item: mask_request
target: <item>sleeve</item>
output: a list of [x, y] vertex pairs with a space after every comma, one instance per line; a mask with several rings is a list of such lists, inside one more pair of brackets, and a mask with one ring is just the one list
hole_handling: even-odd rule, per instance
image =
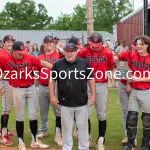
[[86, 61], [86, 67], [87, 69], [86, 74], [86, 78], [90, 79], [94, 79], [94, 75], [93, 71], [95, 71], [89, 68], [91, 68], [90, 64]]
[[56, 80], [58, 77], [57, 64], [58, 63], [54, 63], [54, 64], [51, 71], [51, 78], [54, 80]]
[[34, 68], [38, 69], [42, 67], [41, 65], [41, 62], [38, 58], [31, 55], [30, 54], [30, 58], [29, 58], [33, 67], [36, 67]]
[[115, 67], [115, 62], [114, 61], [112, 51], [110, 54], [109, 52], [108, 59], [108, 68], [111, 69]]
[[85, 58], [83, 51], [84, 50], [80, 50], [77, 55], [77, 56], [81, 58]]

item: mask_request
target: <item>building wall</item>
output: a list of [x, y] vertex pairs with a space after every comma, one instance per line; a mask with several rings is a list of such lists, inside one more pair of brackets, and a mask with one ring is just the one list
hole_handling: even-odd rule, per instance
[[128, 47], [129, 45], [129, 48], [132, 43], [135, 37], [139, 35], [143, 35], [143, 11], [140, 11], [140, 12], [126, 20], [121, 23], [122, 22], [117, 22], [117, 40], [119, 40], [119, 41], [124, 39], [125, 40], [126, 40]]

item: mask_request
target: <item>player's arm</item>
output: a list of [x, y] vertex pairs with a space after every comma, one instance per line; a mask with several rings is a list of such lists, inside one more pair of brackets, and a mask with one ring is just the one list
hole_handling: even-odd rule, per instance
[[55, 87], [56, 83], [56, 79], [57, 79], [56, 75], [57, 75], [56, 71], [56, 67], [55, 62], [51, 72], [50, 77], [49, 86], [50, 96], [50, 100], [51, 104], [55, 106], [55, 107], [59, 109], [59, 106], [57, 97], [55, 95], [55, 91], [56, 85]]
[[90, 79], [92, 80], [88, 80], [88, 84], [90, 88], [91, 92], [90, 102], [90, 106], [94, 105], [96, 98], [96, 88], [95, 79]]
[[51, 69], [52, 69], [53, 65], [46, 61], [41, 60], [41, 66]]

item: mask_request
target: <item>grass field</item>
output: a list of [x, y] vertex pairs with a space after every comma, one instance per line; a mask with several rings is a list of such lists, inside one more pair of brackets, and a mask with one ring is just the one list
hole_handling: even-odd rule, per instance
[[[123, 126], [122, 122], [121, 115], [120, 103], [118, 97], [118, 93], [117, 89], [109, 89], [109, 99], [108, 106], [107, 123], [106, 140], [105, 145], [105, 149], [108, 150], [124, 150], [124, 145], [121, 144], [121, 140], [122, 140], [124, 136], [123, 131]], [[48, 137], [44, 138], [42, 141], [47, 144], [51, 147], [60, 148], [54, 143], [55, 127], [55, 118], [52, 109], [50, 109], [49, 118], [49, 126]], [[92, 134], [93, 146], [89, 149], [91, 150], [95, 150], [96, 148], [95, 146], [98, 133], [98, 126], [95, 108], [91, 118], [92, 130]], [[27, 147], [29, 147], [31, 140], [31, 135], [29, 126], [29, 122], [27, 112], [26, 110], [25, 126], [24, 139]], [[14, 109], [13, 109], [10, 116], [9, 123], [9, 128], [11, 131], [15, 132], [15, 114]], [[141, 139], [142, 127], [141, 123], [141, 119], [139, 118], [138, 140], [138, 145], [136, 150], [140, 150]], [[77, 139], [74, 139], [74, 145], [73, 150], [77, 150]], [[17, 146], [17, 138], [15, 137], [16, 138], [13, 137], [12, 139], [14, 143], [13, 147]], [[39, 120], [39, 127], [40, 125], [40, 118]], [[1, 105], [0, 103], [0, 107], [1, 109]]]

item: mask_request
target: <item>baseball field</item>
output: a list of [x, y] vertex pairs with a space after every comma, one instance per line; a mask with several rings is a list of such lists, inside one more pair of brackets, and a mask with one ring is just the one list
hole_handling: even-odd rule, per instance
[[[122, 122], [121, 115], [120, 103], [118, 97], [118, 93], [117, 89], [109, 89], [108, 111], [107, 120], [106, 143], [105, 141], [105, 150], [124, 150], [124, 145], [121, 144], [121, 141], [124, 137], [123, 130], [123, 126]], [[44, 143], [49, 145], [50, 147], [50, 149], [48, 150], [60, 150], [61, 148], [62, 147], [58, 147], [54, 142], [55, 128], [55, 118], [53, 112], [53, 111], [50, 107], [49, 120], [49, 127], [48, 136], [42, 140]], [[92, 130], [92, 137], [93, 143], [91, 148], [89, 149], [91, 150], [95, 150], [96, 148], [96, 141], [98, 133], [98, 131], [97, 126], [98, 126], [97, 122], [96, 113], [95, 108], [91, 118]], [[31, 138], [31, 134], [29, 126], [29, 121], [27, 113], [27, 109], [26, 112], [25, 122], [24, 135], [24, 139], [26, 146], [26, 147], [30, 148]], [[9, 121], [9, 130], [15, 132], [15, 112], [13, 108], [12, 110]], [[141, 139], [142, 133], [142, 126], [140, 116], [139, 117], [138, 136], [138, 145], [136, 149], [136, 150], [140, 150]], [[14, 144], [11, 148], [9, 145], [7, 150], [18, 150], [14, 147], [17, 147], [18, 141], [16, 137], [12, 137], [11, 139], [13, 140]], [[74, 138], [74, 146], [73, 150], [77, 150], [77, 139]], [[0, 145], [0, 150], [5, 150], [3, 146]], [[0, 110], [2, 109], [1, 102], [0, 104]], [[40, 116], [39, 118], [39, 126], [40, 124]]]

